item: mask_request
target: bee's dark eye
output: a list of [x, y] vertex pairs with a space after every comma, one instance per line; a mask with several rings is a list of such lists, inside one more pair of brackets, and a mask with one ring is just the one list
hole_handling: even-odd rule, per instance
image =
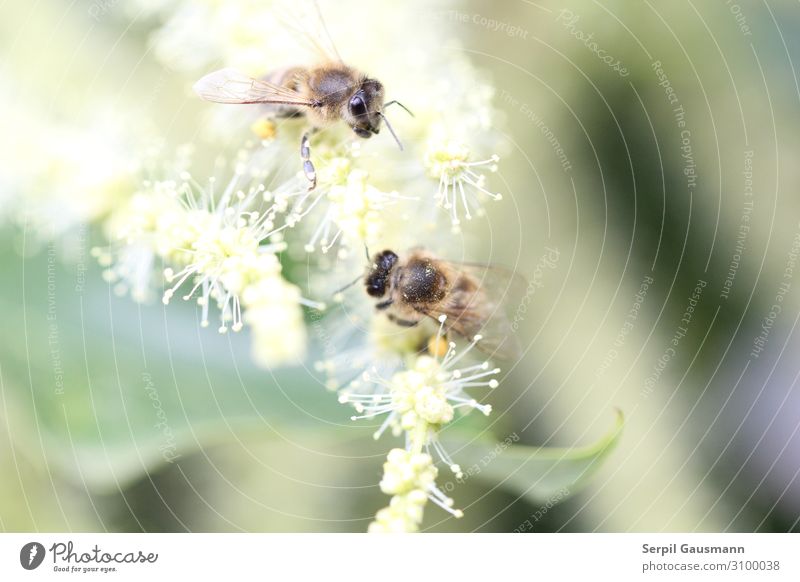
[[379, 280], [373, 281], [367, 285], [367, 292], [370, 296], [377, 297], [382, 297], [385, 293], [385, 280]]
[[351, 114], [357, 117], [360, 116], [366, 115], [367, 111], [366, 105], [362, 97], [357, 94], [350, 99], [349, 106]]

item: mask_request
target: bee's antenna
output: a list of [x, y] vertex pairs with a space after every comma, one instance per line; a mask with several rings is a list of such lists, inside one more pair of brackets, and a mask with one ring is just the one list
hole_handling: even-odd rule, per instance
[[413, 117], [415, 117], [413, 113], [405, 106], [400, 102], [396, 100], [391, 100], [383, 105], [384, 109], [389, 106], [393, 104], [397, 104], [398, 105], [402, 108], [410, 115]]
[[357, 277], [352, 281], [339, 289], [335, 291], [333, 295], [335, 296], [341, 293], [357, 283], [363, 278], [363, 275], [360, 275]]
[[398, 145], [399, 148], [402, 152], [404, 149], [402, 143], [396, 134], [388, 120], [388, 119], [382, 112], [378, 112], [378, 113], [384, 121], [387, 127]]

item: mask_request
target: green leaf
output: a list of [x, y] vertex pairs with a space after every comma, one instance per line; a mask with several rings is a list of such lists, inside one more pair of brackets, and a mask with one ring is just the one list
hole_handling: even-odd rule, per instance
[[0, 266], [4, 273], [0, 288], [0, 310], [5, 314], [9, 340], [0, 342], [0, 421], [7, 423], [16, 445], [32, 458], [41, 458], [61, 476], [95, 491], [117, 490], [163, 464], [199, 448], [222, 442], [234, 442], [244, 433], [255, 433], [280, 440], [288, 430], [349, 427], [348, 412], [304, 367], [264, 370], [252, 364], [248, 333], [222, 335], [200, 327], [195, 304], [177, 301], [167, 309], [160, 302], [139, 306], [128, 297], [116, 297], [105, 283], [85, 241], [75, 263], [57, 261], [61, 244], [47, 245], [31, 256], [23, 257], [13, 252], [14, 244], [0, 233]]
[[466, 480], [475, 478], [512, 491], [534, 503], [540, 503], [555, 500], [559, 501], [579, 490], [604, 462], [619, 440], [624, 422], [623, 414], [618, 409], [615, 425], [608, 434], [595, 444], [586, 447], [572, 448], [561, 448], [533, 447], [513, 444], [513, 438], [509, 437], [499, 442], [474, 441], [465, 443], [452, 437], [442, 438], [453, 458], [459, 462]]

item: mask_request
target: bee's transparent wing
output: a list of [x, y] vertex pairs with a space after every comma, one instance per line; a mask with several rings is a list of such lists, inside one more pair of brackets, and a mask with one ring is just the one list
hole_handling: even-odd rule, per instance
[[[471, 341], [478, 334], [483, 338], [476, 344], [478, 348], [492, 357], [505, 360], [517, 360], [521, 355], [521, 348], [517, 330], [512, 321], [522, 304], [527, 285], [524, 278], [512, 270], [497, 266], [468, 263], [446, 262], [450, 269], [453, 287], [447, 297], [433, 309], [428, 310], [425, 314], [436, 319], [443, 314], [447, 316], [445, 326]], [[471, 283], [460, 285], [458, 277], [463, 277]], [[456, 278], [452, 277], [452, 273], [457, 273]]]
[[234, 69], [226, 68], [208, 74], [195, 83], [193, 89], [203, 99], [217, 103], [236, 104], [271, 103], [298, 106], [312, 106], [313, 102], [307, 99], [298, 93], [290, 89], [252, 78]]
[[342, 62], [341, 57], [331, 37], [318, 2], [314, 0], [291, 0], [283, 3], [283, 10], [279, 10], [279, 19], [286, 28], [294, 32], [298, 40], [304, 44], [316, 54], [322, 61], [329, 61]]

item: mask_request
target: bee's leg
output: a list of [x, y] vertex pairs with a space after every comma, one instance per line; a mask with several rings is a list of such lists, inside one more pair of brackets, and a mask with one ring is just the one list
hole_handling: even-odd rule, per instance
[[398, 318], [392, 314], [387, 314], [387, 318], [394, 323], [400, 326], [405, 327], [414, 327], [419, 324], [419, 320], [417, 321], [411, 321]]
[[305, 176], [309, 182], [308, 190], [311, 191], [316, 187], [317, 179], [315, 168], [310, 159], [310, 136], [313, 132], [313, 130], [309, 130], [304, 133], [301, 139], [300, 153], [303, 164], [303, 169]]
[[388, 299], [386, 300], [375, 304], [376, 309], [381, 310], [387, 309], [393, 303], [393, 299]]

